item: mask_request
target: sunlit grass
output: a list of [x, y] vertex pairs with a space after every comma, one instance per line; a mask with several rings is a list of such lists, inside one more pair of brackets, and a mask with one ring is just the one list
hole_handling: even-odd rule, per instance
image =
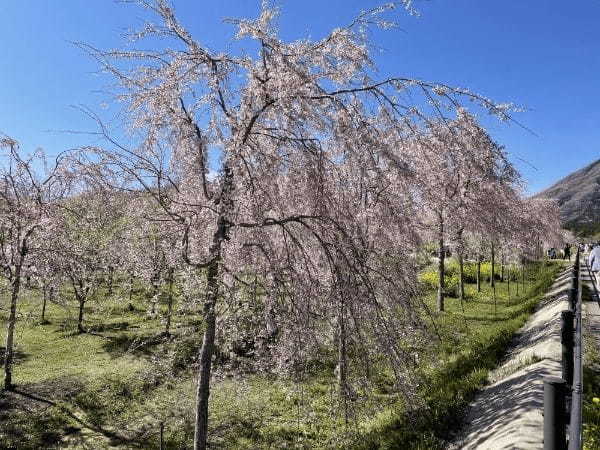
[[[596, 450], [600, 449], [600, 352], [598, 349], [598, 337], [594, 335], [593, 331], [584, 326], [583, 385], [583, 448], [586, 450]], [[582, 295], [582, 301], [593, 301], [589, 290], [584, 287]]]
[[[462, 306], [457, 298], [447, 297], [445, 314], [434, 313], [435, 297], [433, 291], [424, 298], [434, 318], [436, 336], [420, 357], [419, 409], [408, 412], [401, 397], [388, 387], [385, 374], [380, 374], [381, 384], [367, 400], [353, 406], [355, 412], [346, 426], [335, 393], [334, 365], [328, 365], [298, 381], [282, 377], [250, 375], [214, 379], [211, 396], [209, 429], [212, 445], [226, 449], [296, 448], [440, 448], [452, 429], [457, 427], [465, 407], [476, 391], [485, 384], [488, 374], [500, 361], [515, 331], [522, 326], [559, 269], [554, 263], [538, 272], [530, 269], [525, 290], [519, 285], [519, 299], [513, 281], [509, 300], [506, 282], [497, 282], [495, 306], [493, 292], [487, 282], [479, 294], [471, 283], [466, 286], [466, 300]], [[154, 355], [164, 358], [168, 351], [177, 350], [185, 362], [197, 350], [197, 341], [178, 335], [171, 341], [151, 340], [164, 330], [160, 318], [149, 319], [143, 309], [143, 292], [134, 298], [135, 311], [128, 311], [126, 295], [88, 303], [86, 327], [103, 331], [92, 334], [75, 334], [76, 303], [67, 308], [49, 304], [46, 316], [51, 324], [39, 325], [40, 300], [36, 292], [31, 290], [23, 296], [17, 330], [19, 359], [14, 371], [14, 379], [19, 389], [43, 394], [85, 422], [86, 427], [56, 407], [34, 414], [26, 408], [12, 409], [5, 424], [0, 426], [0, 436], [11, 433], [22, 448], [37, 448], [45, 442], [63, 438], [63, 448], [81, 448], [83, 442], [94, 448], [104, 448], [108, 443], [119, 448], [157, 448], [161, 422], [167, 448], [187, 448], [193, 435], [195, 388], [193, 372], [184, 370], [171, 377], [152, 361]], [[131, 344], [137, 340], [149, 342], [146, 347], [131, 352]], [[190, 319], [179, 316], [175, 321], [175, 327]], [[31, 442], [31, 447], [23, 446], [22, 442]]]

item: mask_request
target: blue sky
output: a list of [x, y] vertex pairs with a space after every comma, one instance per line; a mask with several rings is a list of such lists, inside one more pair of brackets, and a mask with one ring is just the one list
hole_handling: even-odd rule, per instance
[[[382, 75], [399, 75], [443, 82], [468, 88], [499, 101], [509, 101], [525, 106], [529, 110], [514, 117], [537, 134], [532, 134], [518, 127], [486, 120], [489, 131], [507, 150], [527, 180], [530, 192], [536, 192], [600, 157], [600, 1], [587, 0], [568, 2], [553, 0], [415, 0], [419, 18], [399, 11], [393, 15], [401, 29], [374, 32], [373, 37], [380, 49], [374, 56]], [[69, 41], [83, 41], [101, 48], [113, 48], [123, 46], [123, 30], [142, 23], [144, 14], [139, 8], [107, 0], [2, 0], [0, 74], [0, 130], [19, 140], [27, 150], [40, 146], [52, 154], [73, 147], [97, 142], [90, 135], [57, 132], [52, 130], [94, 131], [94, 125], [74, 106], [84, 105], [96, 111], [104, 111], [102, 104], [110, 100], [107, 79], [97, 73], [97, 64]], [[348, 23], [359, 11], [383, 3], [371, 0], [279, 0], [282, 11], [280, 26], [283, 38], [321, 37], [331, 28]], [[231, 46], [232, 28], [221, 21], [225, 17], [256, 16], [260, 0], [174, 0], [174, 5], [182, 21], [198, 40], [217, 50]]]

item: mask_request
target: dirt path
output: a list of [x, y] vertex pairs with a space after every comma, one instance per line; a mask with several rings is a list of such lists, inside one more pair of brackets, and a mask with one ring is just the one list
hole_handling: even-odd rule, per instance
[[543, 378], [547, 376], [561, 376], [560, 313], [568, 307], [568, 291], [570, 283], [571, 268], [561, 273], [536, 311], [515, 338], [515, 344], [502, 365], [490, 374], [490, 384], [481, 391], [470, 406], [465, 427], [449, 449], [492, 449], [496, 450], [521, 449], [543, 449]]

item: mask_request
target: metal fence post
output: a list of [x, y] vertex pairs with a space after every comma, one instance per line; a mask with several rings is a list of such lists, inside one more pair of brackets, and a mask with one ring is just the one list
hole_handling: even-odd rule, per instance
[[568, 297], [569, 295], [569, 308], [573, 311], [575, 310], [577, 298], [577, 277], [575, 273], [571, 280]]
[[580, 450], [582, 447], [582, 395], [583, 391], [582, 342], [582, 290], [580, 260], [580, 253], [578, 250], [576, 258], [576, 264], [578, 267], [578, 284], [576, 310], [575, 309], [576, 327], [574, 337], [574, 370], [569, 432], [569, 450]]
[[568, 387], [572, 387], [573, 381], [574, 355], [573, 348], [574, 350], [574, 312], [571, 310], [566, 310], [561, 312], [561, 333], [562, 355], [562, 377], [566, 382]]
[[554, 377], [544, 377], [544, 450], [566, 450], [566, 391], [566, 382], [562, 378]]

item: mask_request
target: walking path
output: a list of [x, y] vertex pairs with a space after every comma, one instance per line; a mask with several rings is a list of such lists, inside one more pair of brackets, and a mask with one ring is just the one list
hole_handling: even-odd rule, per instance
[[[590, 293], [589, 301], [583, 301], [583, 321], [584, 343], [584, 350], [585, 350], [586, 345], [594, 345], [598, 348], [600, 348], [600, 306], [595, 284], [588, 269], [587, 264], [582, 261], [581, 272], [582, 285], [587, 286]], [[584, 366], [586, 362], [585, 351], [584, 352]], [[594, 367], [595, 370], [600, 370], [598, 367]], [[586, 339], [591, 338], [589, 341]]]
[[490, 375], [491, 384], [484, 388], [471, 405], [466, 420], [466, 428], [449, 448], [474, 450], [543, 449], [543, 378], [547, 376], [561, 376], [560, 312], [568, 308], [568, 290], [570, 286], [571, 267], [561, 273], [532, 316], [515, 338], [515, 344], [503, 364]]

